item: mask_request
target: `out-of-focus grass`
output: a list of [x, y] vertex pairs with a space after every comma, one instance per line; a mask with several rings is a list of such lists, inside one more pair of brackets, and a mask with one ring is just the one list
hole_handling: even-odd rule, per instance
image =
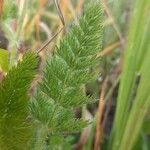
[[[9, 46], [8, 48], [10, 52], [10, 66], [14, 66], [16, 59], [17, 61], [17, 56], [19, 52], [19, 49], [21, 49], [21, 52], [27, 50], [30, 46], [30, 49], [35, 50], [42, 46], [44, 42], [48, 40], [53, 34], [55, 34], [62, 25], [53, 1], [43, 0], [22, 0], [14, 1], [10, 3], [10, 0], [5, 0], [4, 3], [3, 7], [3, 11], [1, 21], [1, 27], [9, 41]], [[76, 1], [64, 0], [60, 0], [59, 3], [62, 12], [65, 18], [66, 25], [67, 24], [69, 24], [75, 17], [77, 13], [80, 14], [84, 0]], [[52, 50], [54, 46], [57, 43], [52, 42], [48, 49]], [[57, 37], [56, 41], [58, 42], [61, 38], [63, 34], [63, 33]]]
[[[120, 85], [118, 98], [117, 100], [116, 113], [113, 131], [112, 138], [113, 144], [112, 149], [128, 150], [132, 149], [138, 137], [144, 119], [147, 112], [150, 107], [150, 97], [149, 93], [150, 89], [148, 82], [150, 76], [148, 66], [150, 66], [149, 59], [150, 53], [150, 45], [147, 43], [150, 38], [150, 32], [147, 30], [150, 26], [150, 22], [147, 18], [149, 11], [150, 5], [150, 1], [147, 0], [143, 1], [137, 0], [132, 18], [128, 39], [128, 43], [126, 49], [123, 70], [121, 77], [121, 81]], [[139, 84], [136, 83], [138, 73], [140, 78]], [[135, 86], [138, 89], [135, 91]], [[136, 96], [133, 95], [136, 91]]]

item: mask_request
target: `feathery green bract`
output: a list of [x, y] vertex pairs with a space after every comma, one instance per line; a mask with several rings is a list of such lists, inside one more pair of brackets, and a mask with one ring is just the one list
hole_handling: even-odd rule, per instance
[[27, 124], [28, 109], [27, 111], [28, 105], [28, 90], [36, 72], [37, 63], [37, 59], [35, 54], [31, 52], [29, 52], [24, 55], [22, 61], [18, 63], [17, 67], [13, 67], [8, 73], [6, 77], [0, 84], [0, 149], [5, 150], [23, 150], [26, 146], [30, 136], [30, 126], [28, 122]]
[[[88, 121], [80, 119], [76, 119], [74, 116], [73, 109], [76, 107], [82, 106], [93, 101], [92, 98], [86, 97], [81, 90], [81, 85], [85, 84], [94, 78], [92, 73], [90, 75], [90, 67], [95, 64], [98, 60], [96, 57], [98, 51], [100, 51], [102, 43], [102, 14], [101, 5], [99, 1], [94, 1], [85, 7], [84, 14], [79, 20], [77, 24], [72, 26], [71, 30], [69, 32], [60, 43], [54, 52], [54, 55], [47, 60], [44, 72], [44, 76], [42, 81], [37, 88], [38, 89], [34, 97], [31, 102], [30, 107], [31, 113], [35, 121], [38, 125], [38, 129], [39, 131], [42, 127], [44, 131], [40, 134], [36, 133], [36, 138], [40, 140], [33, 142], [33, 148], [37, 150], [41, 148], [40, 144], [44, 146], [46, 145], [45, 141], [48, 137], [50, 138], [54, 135], [61, 135], [78, 131], [87, 125]], [[47, 135], [44, 133], [47, 132]]]

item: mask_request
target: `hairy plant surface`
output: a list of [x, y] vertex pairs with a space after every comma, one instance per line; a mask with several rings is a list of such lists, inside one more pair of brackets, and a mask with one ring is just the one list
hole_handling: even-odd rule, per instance
[[21, 150], [25, 148], [23, 147], [26, 147], [28, 141], [31, 136], [31, 126], [32, 125], [27, 122], [28, 112], [28, 99], [29, 101], [28, 92], [29, 88], [32, 81], [36, 72], [37, 62], [37, 58], [35, 54], [31, 52], [25, 54], [22, 61], [18, 63], [17, 67], [13, 67], [8, 73], [6, 77], [0, 84], [0, 149], [5, 150]]
[[34, 120], [38, 124], [37, 128], [37, 132], [35, 133], [36, 141], [33, 141], [33, 148], [37, 150], [48, 145], [46, 141], [51, 141], [52, 137], [57, 135], [59, 137], [63, 136], [64, 134], [73, 133], [78, 131], [87, 125], [89, 122], [85, 120], [76, 118], [75, 117], [73, 112], [74, 108], [82, 106], [93, 101], [92, 98], [85, 96], [80, 87], [93, 79], [93, 74], [90, 73], [90, 69], [97, 61], [97, 52], [101, 49], [102, 41], [102, 11], [100, 5], [101, 4], [97, 1], [85, 7], [84, 15], [79, 20], [77, 24], [73, 25], [71, 29], [60, 43], [56, 48], [52, 57], [48, 58], [45, 66], [43, 80], [37, 87], [37, 91], [34, 96], [30, 105], [30, 111]]

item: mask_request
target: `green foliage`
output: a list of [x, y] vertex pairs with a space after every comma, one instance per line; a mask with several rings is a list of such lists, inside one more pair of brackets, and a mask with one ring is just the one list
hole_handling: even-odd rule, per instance
[[78, 23], [72, 26], [71, 30], [69, 32], [60, 43], [54, 52], [54, 55], [48, 59], [46, 63], [43, 77], [43, 81], [38, 85], [37, 90], [30, 104], [30, 111], [32, 116], [35, 123], [38, 127], [36, 135], [36, 141], [33, 140], [32, 148], [36, 150], [40, 150], [45, 147], [46, 143], [46, 139], [50, 139], [57, 134], [60, 137], [66, 134], [79, 131], [81, 129], [86, 126], [89, 122], [81, 119], [75, 118], [73, 111], [76, 107], [82, 106], [93, 101], [91, 98], [85, 96], [82, 91], [81, 86], [86, 83], [93, 79], [93, 74], [90, 74], [90, 67], [97, 62], [98, 59], [96, 58], [97, 52], [101, 49], [102, 41], [102, 12], [99, 1], [91, 3], [85, 7], [84, 15], [80, 18]]
[[147, 136], [142, 133], [141, 132], [140, 136], [139, 136], [137, 141], [135, 145], [132, 149], [135, 150], [149, 150], [150, 149], [149, 140]]
[[[12, 1], [10, 4], [10, 0], [5, 0], [4, 2], [4, 6], [2, 15], [1, 22], [0, 21], [1, 28], [7, 38], [9, 42], [9, 52], [10, 50], [9, 57], [9, 66], [10, 68], [14, 66], [17, 62], [16, 60], [17, 56], [18, 45], [20, 44], [20, 40], [23, 39], [22, 33], [23, 31], [25, 20], [26, 12], [27, 8], [28, 0], [19, 2], [20, 1]], [[16, 23], [15, 31], [12, 26], [13, 23]], [[18, 4], [20, 3], [21, 5]]]
[[37, 58], [35, 54], [31, 52], [27, 52], [23, 58], [23, 60], [18, 63], [17, 67], [13, 67], [8, 73], [4, 80], [0, 83], [0, 149], [5, 150], [21, 150], [25, 148], [29, 139], [31, 132], [30, 128], [31, 125], [27, 122], [28, 112], [28, 102], [29, 98], [27, 93], [28, 93], [29, 88], [32, 81], [36, 72], [37, 62]]
[[1, 71], [7, 72], [9, 67], [8, 62], [8, 51], [0, 48], [0, 71], [3, 70]]
[[143, 132], [147, 134], [150, 134], [150, 118], [146, 120], [145, 120], [143, 124]]
[[[150, 87], [149, 83], [150, 71], [149, 67], [150, 65], [149, 57], [150, 55], [150, 46], [149, 42], [150, 36], [149, 32], [150, 24], [150, 19], [147, 19], [148, 14], [149, 16], [150, 1], [148, 0], [143, 1], [137, 0], [134, 12], [134, 15], [131, 24], [129, 33], [127, 50], [125, 53], [124, 68], [121, 77], [121, 81], [119, 91], [116, 114], [115, 119], [114, 126], [112, 134], [112, 145], [109, 146], [114, 150], [118, 149], [121, 150], [131, 150], [133, 147], [140, 133], [143, 122], [146, 115], [150, 107], [150, 93], [149, 95]], [[136, 82], [137, 76], [141, 77], [139, 83]], [[137, 85], [137, 91], [134, 90]], [[134, 97], [133, 93], [137, 93]]]
[[5, 0], [4, 2], [4, 6], [3, 10], [2, 19], [7, 20], [14, 18], [17, 16], [17, 6], [14, 0], [13, 2], [12, 0], [11, 4], [9, 0]]
[[66, 140], [63, 140], [65, 139], [59, 136], [51, 136], [48, 142], [48, 146], [49, 144], [48, 149], [55, 150], [62, 149], [67, 150], [71, 150], [71, 145], [69, 143], [68, 144]]

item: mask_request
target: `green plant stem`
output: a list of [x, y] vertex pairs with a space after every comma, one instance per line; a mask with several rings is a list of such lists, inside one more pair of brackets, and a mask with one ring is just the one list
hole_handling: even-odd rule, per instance
[[10, 54], [10, 66], [9, 64], [10, 70], [16, 63], [17, 49], [17, 43], [13, 43], [13, 42], [12, 40], [12, 45], [10, 47], [10, 51], [11, 49]]
[[[149, 7], [149, 0], [141, 1], [142, 0], [137, 0], [137, 3], [136, 3], [130, 28], [128, 41], [129, 41], [127, 48], [127, 50], [125, 53], [125, 57], [123, 71], [121, 77], [121, 83], [119, 89], [119, 93], [117, 101], [117, 106], [115, 119], [113, 128], [112, 135], [113, 150], [119, 149], [121, 141], [124, 136], [124, 133], [126, 129], [126, 125], [130, 116], [132, 112], [132, 110], [130, 113], [131, 100], [133, 92], [133, 88], [135, 84], [136, 76], [138, 69], [137, 71], [137, 67], [138, 61], [143, 57], [141, 56], [145, 54], [139, 55], [139, 54], [142, 42], [143, 43], [142, 39], [144, 35], [145, 38], [144, 32], [143, 32], [146, 27], [147, 23], [147, 10]], [[147, 47], [144, 47], [141, 49], [147, 51]], [[145, 100], [143, 99], [142, 103]], [[145, 10], [144, 12], [142, 11]]]
[[36, 138], [36, 140], [34, 144], [34, 150], [42, 150], [43, 147], [46, 146], [46, 140], [48, 132], [48, 127], [45, 125], [40, 125], [42, 126], [38, 127], [36, 131], [37, 131]]
[[[148, 70], [149, 68], [150, 63], [149, 60], [150, 53], [150, 48], [146, 49], [149, 51], [148, 55], [145, 58], [145, 60], [143, 64], [141, 72], [141, 76], [140, 83], [138, 88], [137, 95], [134, 102], [133, 106], [130, 113], [129, 117], [124, 133], [122, 141], [120, 146], [120, 150], [131, 150], [135, 143], [139, 135], [141, 127], [142, 127], [143, 121], [150, 107], [150, 92], [149, 94], [150, 88], [150, 84], [147, 84], [148, 80], [149, 82], [150, 71]], [[130, 139], [129, 137], [130, 134]], [[143, 90], [144, 88], [144, 92]]]
[[23, 24], [26, 13], [28, 0], [25, 0], [24, 3], [21, 13], [18, 17], [17, 26], [17, 30], [13, 36], [15, 37], [9, 40], [10, 42], [10, 68], [11, 68], [15, 65], [17, 60], [16, 59], [17, 55], [18, 43], [21, 37], [20, 36], [23, 28]]
[[[126, 128], [122, 141], [120, 146], [120, 150], [132, 150], [132, 148], [134, 145], [139, 135], [139, 132], [142, 126], [143, 122], [143, 120], [147, 112], [147, 106], [150, 106], [150, 95], [143, 106], [142, 106], [137, 103], [134, 106], [133, 110], [131, 111], [132, 115], [130, 115]], [[130, 139], [129, 137], [130, 134]]]

